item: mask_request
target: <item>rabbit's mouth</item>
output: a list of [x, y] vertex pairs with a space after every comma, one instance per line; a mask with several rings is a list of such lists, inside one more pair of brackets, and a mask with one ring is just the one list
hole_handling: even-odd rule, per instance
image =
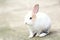
[[30, 26], [32, 26], [34, 25], [28, 24], [26, 25]]
[[31, 24], [28, 23], [24, 23], [29, 26], [33, 26], [33, 24], [29, 23]]

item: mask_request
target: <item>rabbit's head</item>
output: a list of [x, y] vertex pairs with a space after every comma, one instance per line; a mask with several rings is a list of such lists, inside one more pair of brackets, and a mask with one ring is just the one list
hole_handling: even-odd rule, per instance
[[33, 25], [36, 19], [36, 14], [38, 13], [39, 9], [39, 4], [35, 4], [32, 11], [31, 11], [25, 16], [25, 20], [24, 23], [29, 25]]

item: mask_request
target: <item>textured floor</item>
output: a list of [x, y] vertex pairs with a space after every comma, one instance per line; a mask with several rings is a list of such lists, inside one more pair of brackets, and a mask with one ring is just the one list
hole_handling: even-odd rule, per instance
[[[60, 28], [60, 0], [0, 0], [0, 40], [60, 40], [60, 30], [59, 32]], [[28, 33], [29, 35], [28, 30], [26, 26], [25, 24], [24, 26], [24, 22], [22, 21], [24, 21], [24, 17], [29, 10], [32, 10], [34, 4], [36, 4], [37, 2], [40, 6], [40, 11], [43, 12], [47, 13], [51, 18], [52, 22], [51, 33], [45, 37], [41, 38], [37, 37], [31, 38], [33, 39], [28, 39]]]

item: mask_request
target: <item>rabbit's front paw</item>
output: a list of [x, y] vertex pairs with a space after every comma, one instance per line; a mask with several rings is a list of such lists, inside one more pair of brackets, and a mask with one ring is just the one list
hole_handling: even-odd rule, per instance
[[34, 35], [29, 35], [29, 38], [32, 38], [33, 36]]

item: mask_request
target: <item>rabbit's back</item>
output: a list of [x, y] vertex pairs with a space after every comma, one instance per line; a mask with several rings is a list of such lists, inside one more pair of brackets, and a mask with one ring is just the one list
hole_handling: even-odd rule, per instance
[[36, 16], [35, 27], [36, 25], [39, 29], [40, 26], [42, 26], [46, 28], [50, 27], [51, 23], [51, 19], [49, 17], [46, 13], [38, 12]]

